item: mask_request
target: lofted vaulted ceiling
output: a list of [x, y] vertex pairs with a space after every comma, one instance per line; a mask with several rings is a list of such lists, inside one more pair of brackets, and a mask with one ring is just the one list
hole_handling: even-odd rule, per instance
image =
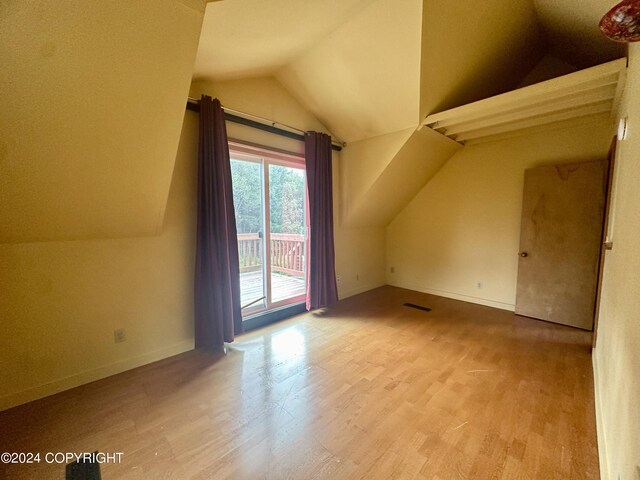
[[[225, 0], [209, 3], [205, 12], [205, 0], [171, 0], [112, 2], [23, 2], [12, 0], [0, 2], [0, 125], [0, 242], [15, 242], [152, 235], [161, 230], [190, 80], [230, 80], [270, 74], [336, 136], [358, 147], [362, 169], [370, 162], [384, 166], [353, 198], [352, 212], [363, 211], [367, 223], [377, 205], [394, 205], [383, 217], [392, 217], [407, 194], [392, 187], [409, 173], [401, 168], [408, 155], [427, 159], [437, 145], [414, 129], [428, 114], [509, 90], [554, 71], [586, 67], [623, 56], [626, 49], [603, 38], [596, 26], [601, 15], [616, 2], [605, 0], [463, 0], [456, 2], [434, 0]], [[525, 76], [545, 53], [563, 61], [544, 60], [534, 75]], [[392, 142], [380, 151], [372, 147], [388, 141]]]
[[303, 2], [292, 0], [226, 0], [208, 5], [193, 79], [215, 80], [272, 74], [299, 100], [341, 139], [351, 142], [407, 128], [423, 119], [425, 115], [514, 89], [545, 54], [550, 54], [574, 67], [585, 68], [624, 56], [624, 47], [609, 41], [598, 31], [599, 18], [616, 2], [605, 0], [466, 0], [455, 2], [436, 0], [310, 0]]
[[[502, 93], [530, 83], [622, 56], [621, 48], [606, 40], [597, 29], [598, 18], [612, 5], [600, 0], [586, 0], [578, 5], [573, 0], [466, 0], [455, 2], [436, 0], [384, 0], [333, 2], [314, 1], [296, 2], [277, 0], [266, 5], [256, 0], [245, 1], [226, 0], [208, 7], [196, 67], [196, 80], [241, 77], [256, 73], [271, 74], [336, 136], [349, 144], [343, 154], [344, 219], [353, 225], [386, 224], [422, 185], [414, 185], [416, 177], [427, 181], [455, 150], [435, 137], [422, 135], [415, 128], [427, 115]], [[411, 175], [422, 168], [424, 175]], [[404, 189], [394, 188], [400, 182]]]

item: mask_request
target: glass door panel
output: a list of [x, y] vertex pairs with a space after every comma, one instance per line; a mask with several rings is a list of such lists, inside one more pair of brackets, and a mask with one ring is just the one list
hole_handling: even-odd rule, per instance
[[305, 272], [305, 205], [306, 197], [305, 174], [304, 169], [271, 163], [268, 168], [268, 172], [270, 244], [270, 276], [271, 304], [278, 304], [288, 303], [305, 295], [306, 291]]
[[265, 279], [266, 269], [264, 258], [264, 218], [263, 169], [262, 162], [231, 158], [231, 166], [234, 204], [236, 218], [240, 271], [241, 304], [244, 308], [243, 316], [266, 308], [267, 304]]
[[307, 200], [304, 161], [296, 159], [281, 159], [231, 150], [231, 167], [234, 203], [236, 218], [240, 271], [241, 303], [244, 318], [275, 308], [304, 301], [306, 293], [306, 222]]

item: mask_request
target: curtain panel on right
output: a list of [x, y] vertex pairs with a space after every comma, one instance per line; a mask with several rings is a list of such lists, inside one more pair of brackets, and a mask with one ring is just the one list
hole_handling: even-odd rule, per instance
[[308, 281], [306, 305], [308, 310], [325, 307], [337, 302], [338, 298], [335, 268], [335, 259], [333, 213], [332, 162], [331, 137], [327, 134], [315, 132], [307, 132], [305, 139], [306, 175], [307, 179], [309, 202], [309, 238], [307, 251]]

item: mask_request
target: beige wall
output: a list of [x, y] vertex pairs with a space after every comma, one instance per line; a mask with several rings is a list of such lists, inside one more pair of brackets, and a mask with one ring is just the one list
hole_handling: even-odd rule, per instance
[[[21, 403], [125, 370], [193, 348], [192, 292], [195, 232], [195, 201], [197, 138], [197, 114], [186, 112], [162, 233], [156, 237], [23, 243], [0, 245], [0, 318], [3, 324], [0, 339], [0, 409]], [[340, 278], [339, 293], [343, 298], [384, 284], [385, 229], [342, 229], [338, 215], [336, 221], [336, 268]], [[220, 97], [225, 105], [306, 128], [324, 129], [321, 125], [284, 91], [276, 81], [266, 78], [206, 86], [202, 91]], [[295, 151], [303, 151], [302, 143], [237, 125], [229, 125], [229, 136]], [[339, 211], [339, 154], [334, 159], [336, 216]], [[114, 344], [113, 330], [125, 327], [128, 337], [125, 343]], [[144, 177], [133, 180], [143, 183]]]
[[538, 165], [605, 158], [610, 142], [611, 134], [607, 123], [598, 122], [555, 132], [518, 137], [498, 142], [466, 147], [454, 155], [436, 175], [392, 222], [387, 229], [387, 284], [507, 309], [514, 309], [515, 298], [522, 194], [525, 169]]
[[[197, 143], [197, 117], [190, 113], [185, 121], [175, 166], [163, 230], [159, 236], [138, 238], [44, 242], [0, 245], [0, 317], [2, 321], [0, 340], [0, 410], [5, 408], [122, 371], [193, 348], [192, 288], [195, 236], [195, 163]], [[127, 342], [114, 344], [113, 330], [126, 328]]]
[[640, 106], [637, 95], [640, 90], [640, 45], [633, 43], [630, 47], [630, 63], [625, 93], [622, 104], [622, 115], [628, 116], [628, 138], [619, 143], [617, 158], [609, 240], [613, 241], [613, 250], [607, 252], [606, 256], [597, 343], [594, 358], [598, 436], [602, 478], [606, 480], [635, 480], [640, 478], [640, 206]]

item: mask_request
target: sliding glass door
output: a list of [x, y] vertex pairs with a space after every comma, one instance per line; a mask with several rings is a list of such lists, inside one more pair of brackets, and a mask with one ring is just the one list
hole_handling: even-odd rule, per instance
[[237, 227], [240, 264], [241, 303], [244, 317], [295, 303], [304, 302], [306, 290], [306, 183], [303, 159], [276, 154], [272, 157], [267, 155], [256, 155], [231, 149], [231, 164]]

